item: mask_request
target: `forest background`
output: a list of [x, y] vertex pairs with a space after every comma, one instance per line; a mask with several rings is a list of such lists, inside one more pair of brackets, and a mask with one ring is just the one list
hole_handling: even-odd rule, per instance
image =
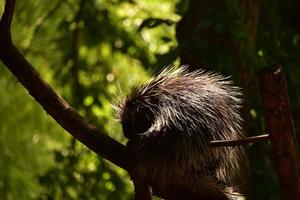
[[[280, 1], [238, 0], [109, 0], [28, 0], [17, 1], [12, 33], [15, 43], [46, 81], [74, 107], [90, 121], [94, 123], [104, 132], [125, 144], [126, 140], [123, 136], [121, 127], [116, 118], [116, 114], [111, 105], [130, 92], [132, 88], [148, 80], [151, 74], [170, 64], [189, 64], [192, 69], [204, 69], [218, 72], [231, 77], [244, 93], [244, 106], [242, 113], [245, 120], [244, 129], [247, 136], [266, 133], [259, 95], [258, 75], [265, 66], [273, 64], [281, 64], [286, 75], [292, 110], [295, 121], [296, 130], [300, 130], [300, 58], [300, 2], [295, 0]], [[49, 117], [1, 63], [0, 72], [0, 200], [19, 199], [133, 199], [133, 187], [126, 172], [106, 161], [90, 151], [70, 136]], [[279, 199], [279, 189], [269, 142], [246, 146], [249, 162], [245, 164], [244, 176], [246, 192], [250, 199]], [[1, 1], [0, 10], [2, 14], [3, 6]]]

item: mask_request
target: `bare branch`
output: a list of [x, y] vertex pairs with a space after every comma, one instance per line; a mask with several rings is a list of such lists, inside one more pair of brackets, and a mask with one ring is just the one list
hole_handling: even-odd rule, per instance
[[0, 21], [0, 35], [3, 40], [0, 40], [1, 41], [0, 45], [1, 45], [7, 42], [11, 43], [11, 34], [10, 32], [13, 15], [14, 10], [15, 6], [15, 0], [7, 0], [5, 4], [5, 7], [4, 12]]
[[269, 141], [270, 139], [269, 134], [263, 134], [265, 135], [260, 135], [256, 136], [248, 137], [242, 139], [236, 140], [227, 140], [211, 141], [211, 143], [210, 143], [212, 147], [218, 147], [233, 146], [237, 146], [250, 144], [265, 141]]
[[[101, 132], [94, 126], [90, 124], [73, 108], [48, 85], [40, 76], [31, 65], [13, 44], [12, 42], [6, 43], [7, 37], [8, 35], [10, 39], [10, 31], [9, 31], [12, 18], [15, 0], [7, 0], [4, 13], [1, 20], [0, 29], [2, 31], [0, 35], [0, 58], [7, 67], [16, 77], [20, 82], [52, 118], [56, 120], [59, 124], [73, 136], [85, 145], [90, 149], [104, 158], [121, 167], [127, 170], [127, 158], [125, 146], [105, 134]], [[5, 41], [5, 45], [1, 44]], [[9, 33], [5, 34], [2, 33]]]

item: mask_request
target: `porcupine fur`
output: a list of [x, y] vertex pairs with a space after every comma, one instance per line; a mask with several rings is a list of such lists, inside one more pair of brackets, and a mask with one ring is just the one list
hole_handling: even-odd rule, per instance
[[[129, 147], [132, 160], [133, 172], [138, 174], [153, 187], [171, 191], [180, 188], [193, 194], [197, 193], [200, 199], [215, 200], [220, 199], [234, 199], [234, 194], [231, 192], [234, 180], [239, 171], [239, 159], [244, 151], [239, 147], [210, 147], [210, 140], [232, 140], [241, 138], [241, 120], [239, 109], [241, 104], [239, 88], [233, 85], [229, 79], [218, 74], [200, 70], [188, 73], [187, 66], [182, 66], [177, 69], [173, 67], [167, 67], [158, 75], [142, 86], [137, 88], [119, 104], [119, 115], [125, 136], [129, 139]], [[187, 184], [190, 188], [185, 188]]]

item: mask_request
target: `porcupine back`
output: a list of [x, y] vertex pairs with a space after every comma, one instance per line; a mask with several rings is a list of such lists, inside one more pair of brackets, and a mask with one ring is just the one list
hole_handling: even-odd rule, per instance
[[238, 160], [243, 149], [236, 147], [224, 147], [214, 148], [210, 147], [210, 141], [215, 140], [231, 140], [241, 138], [241, 118], [239, 112], [241, 102], [239, 88], [235, 86], [227, 78], [215, 73], [207, 72], [200, 70], [192, 72], [188, 72], [186, 67], [181, 67], [177, 69], [173, 67], [168, 67], [147, 83], [136, 89], [121, 103], [119, 113], [125, 136], [128, 137], [133, 150], [131, 154], [133, 162], [136, 172], [154, 185], [167, 185], [171, 182], [175, 184], [181, 182], [187, 178], [212, 177], [226, 185], [230, 185], [237, 172], [239, 167]]

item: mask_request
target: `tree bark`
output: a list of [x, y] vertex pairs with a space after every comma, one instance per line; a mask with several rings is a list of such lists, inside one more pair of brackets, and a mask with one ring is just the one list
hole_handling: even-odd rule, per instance
[[275, 165], [281, 187], [282, 195], [283, 199], [288, 200], [300, 200], [300, 165], [298, 144], [294, 126], [294, 122], [290, 108], [285, 77], [280, 66], [273, 66], [266, 69], [262, 74], [260, 81], [262, 104], [265, 116], [267, 130], [270, 134], [275, 162]]

